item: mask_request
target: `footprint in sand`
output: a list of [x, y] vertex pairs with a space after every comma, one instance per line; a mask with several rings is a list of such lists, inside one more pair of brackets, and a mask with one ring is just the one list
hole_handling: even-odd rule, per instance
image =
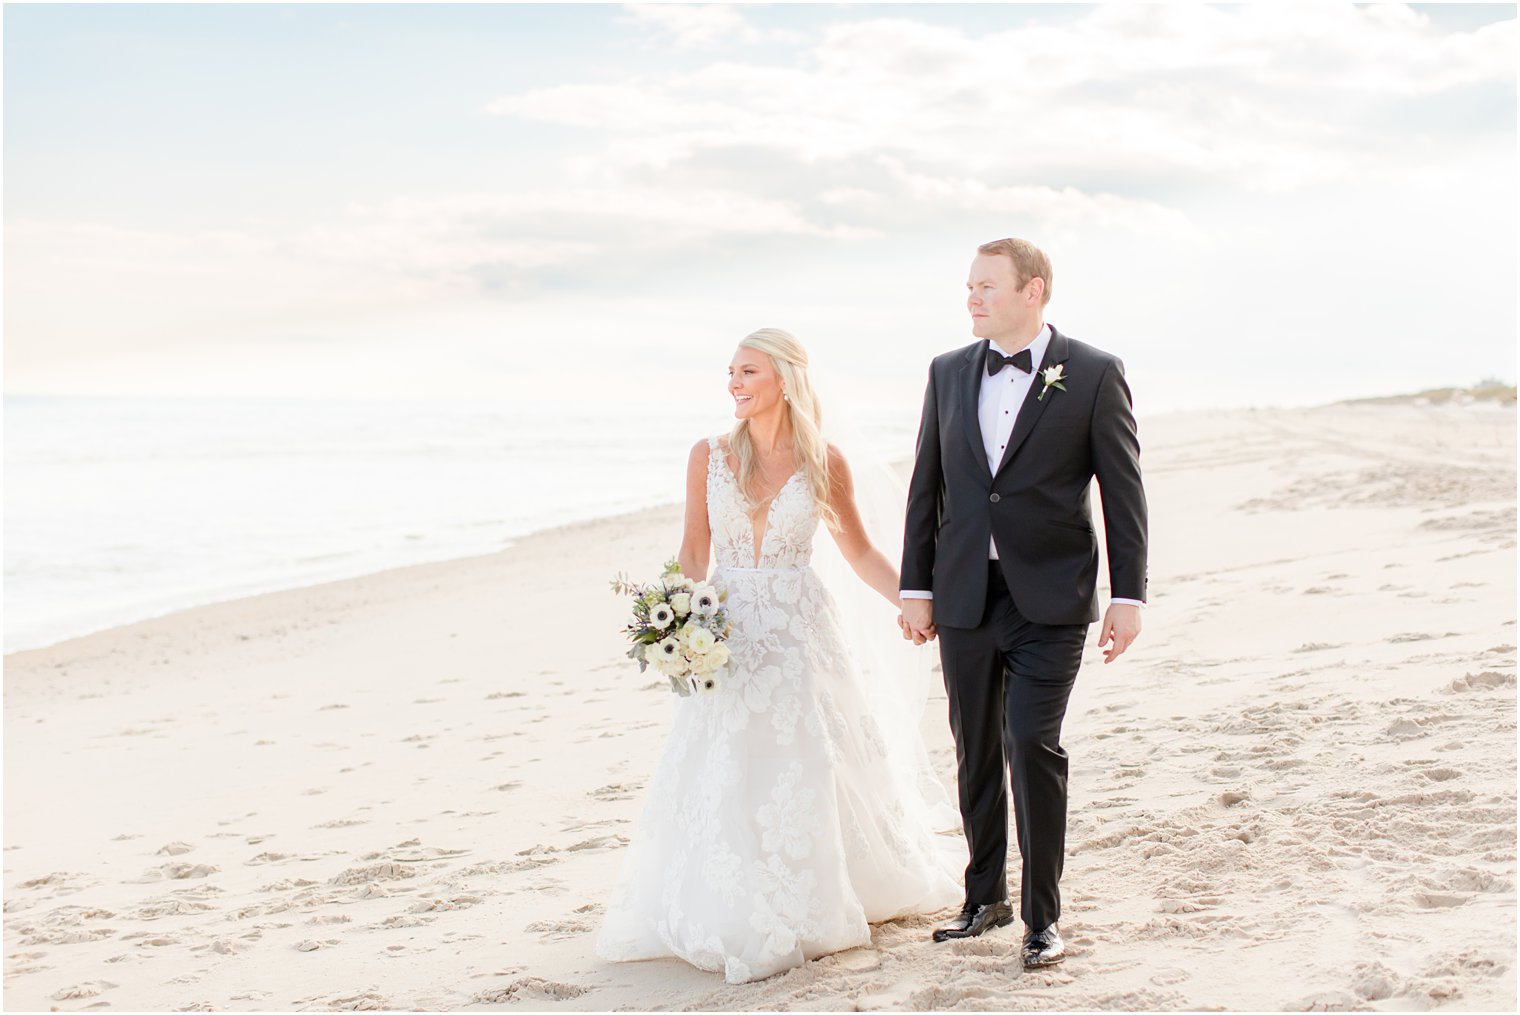
[[427, 926], [435, 921], [437, 917], [411, 914], [397, 914], [373, 924], [368, 925], [371, 930], [391, 930]]
[[376, 883], [368, 883], [358, 887], [351, 893], [352, 897], [359, 899], [379, 898], [388, 897], [389, 893], [384, 887]]
[[294, 947], [297, 951], [307, 952], [314, 951], [329, 947], [335, 946], [339, 944], [339, 939], [327, 939], [323, 940], [313, 939], [307, 939], [297, 943]]
[[203, 902], [171, 897], [160, 900], [150, 900], [149, 904], [140, 907], [133, 912], [133, 918], [139, 920], [151, 920], [169, 916], [175, 916], [210, 911], [217, 907]]
[[524, 928], [526, 932], [540, 934], [545, 940], [558, 940], [589, 932], [594, 928], [589, 922], [578, 920], [547, 920], [531, 923]]
[[1449, 690], [1454, 693], [1460, 693], [1472, 691], [1486, 691], [1504, 687], [1515, 687], [1517, 677], [1511, 673], [1502, 673], [1491, 671], [1484, 671], [1476, 674], [1469, 673], [1451, 682]]
[[505, 987], [488, 989], [473, 996], [471, 1003], [488, 1004], [499, 1004], [509, 1002], [538, 1001], [563, 1001], [578, 998], [587, 993], [587, 989], [574, 984], [546, 980], [536, 977], [526, 977], [514, 981]]
[[110, 928], [99, 928], [87, 930], [76, 930], [32, 933], [36, 928], [22, 928], [21, 932], [30, 935], [21, 939], [20, 945], [24, 947], [86, 943], [106, 939], [117, 932]]
[[627, 800], [632, 799], [637, 792], [643, 788], [643, 781], [636, 782], [609, 784], [590, 791], [588, 795], [594, 799], [610, 802]]
[[96, 980], [60, 989], [51, 995], [51, 999], [61, 1001], [83, 999], [97, 996], [107, 990], [115, 988], [118, 984], [103, 980]]
[[285, 879], [260, 886], [255, 890], [261, 892], [280, 892], [315, 886], [319, 883], [312, 880], [296, 878], [298, 879]]
[[369, 1010], [375, 1011], [392, 1010], [397, 1007], [385, 996], [372, 991], [367, 991], [362, 993], [345, 997], [334, 998], [324, 1002], [324, 1006], [331, 1010], [354, 1010], [358, 1011]]
[[1386, 735], [1396, 741], [1405, 741], [1429, 735], [1429, 731], [1425, 730], [1420, 722], [1412, 719], [1405, 718], [1394, 721], [1386, 730]]
[[220, 867], [204, 864], [167, 863], [155, 868], [149, 868], [141, 879], [122, 883], [149, 883], [165, 880], [182, 880], [204, 878], [220, 871]]
[[434, 899], [420, 900], [412, 904], [409, 908], [410, 913], [441, 912], [466, 909], [478, 904], [482, 901], [480, 897], [469, 895], [460, 895], [445, 899]]
[[393, 862], [387, 862], [368, 866], [347, 869], [330, 879], [329, 883], [336, 885], [365, 885], [377, 882], [414, 878], [418, 873], [417, 869]]

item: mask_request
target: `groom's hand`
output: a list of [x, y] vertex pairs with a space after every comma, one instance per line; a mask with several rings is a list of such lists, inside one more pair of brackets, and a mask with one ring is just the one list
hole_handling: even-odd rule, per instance
[[933, 640], [937, 634], [932, 617], [932, 600], [904, 598], [901, 604], [902, 609], [900, 623], [905, 639], [910, 638], [917, 646]]
[[1114, 603], [1108, 607], [1102, 623], [1099, 647], [1109, 646], [1104, 654], [1104, 663], [1110, 663], [1125, 652], [1139, 635], [1141, 628], [1140, 608], [1134, 605], [1125, 603]]
[[936, 632], [932, 626], [927, 636], [915, 632], [900, 614], [897, 620], [904, 639], [913, 641], [915, 645], [921, 645], [934, 638]]

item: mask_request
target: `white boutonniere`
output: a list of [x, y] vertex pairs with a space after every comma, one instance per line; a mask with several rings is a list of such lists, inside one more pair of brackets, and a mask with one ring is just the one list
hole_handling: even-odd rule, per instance
[[1063, 383], [1064, 377], [1064, 363], [1059, 363], [1043, 370], [1041, 374], [1043, 385], [1042, 389], [1037, 397], [1037, 401], [1042, 400], [1049, 389], [1054, 388], [1064, 391], [1066, 390]]

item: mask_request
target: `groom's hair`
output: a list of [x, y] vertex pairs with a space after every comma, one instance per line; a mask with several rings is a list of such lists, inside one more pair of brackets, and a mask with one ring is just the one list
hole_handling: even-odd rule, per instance
[[984, 243], [978, 247], [978, 253], [992, 255], [1002, 255], [1010, 257], [1018, 280], [1018, 287], [1021, 291], [1032, 278], [1038, 277], [1044, 280], [1042, 306], [1049, 303], [1052, 291], [1052, 271], [1049, 259], [1039, 248], [1026, 240], [1015, 238], [1004, 238]]

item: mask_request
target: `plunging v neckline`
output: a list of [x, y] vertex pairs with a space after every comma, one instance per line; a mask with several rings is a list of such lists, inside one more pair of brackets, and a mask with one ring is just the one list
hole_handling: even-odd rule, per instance
[[[754, 533], [754, 518], [745, 515], [750, 522], [753, 556], [753, 566], [758, 569], [761, 565], [765, 540], [770, 530], [770, 518], [774, 504], [802, 471], [798, 468], [791, 473], [766, 504], [763, 525], [758, 540]], [[741, 494], [741, 504], [743, 493], [737, 475], [727, 461], [727, 453], [720, 444], [717, 449], [722, 459], [722, 466], [728, 474], [735, 488]]]

